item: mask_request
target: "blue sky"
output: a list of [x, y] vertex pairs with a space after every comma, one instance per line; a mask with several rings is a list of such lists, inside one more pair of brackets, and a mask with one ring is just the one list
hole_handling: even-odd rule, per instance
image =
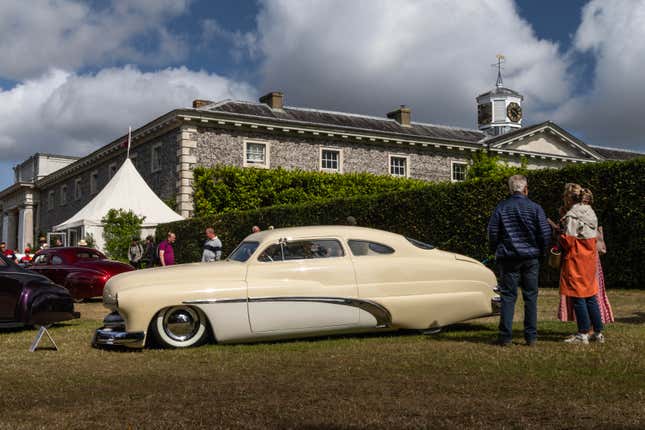
[[123, 135], [128, 126], [139, 126], [171, 109], [190, 105], [194, 98], [217, 100], [228, 98], [254, 100], [268, 90], [283, 90], [287, 104], [383, 116], [401, 103], [410, 106], [415, 121], [475, 128], [475, 96], [493, 87], [496, 75], [491, 65], [497, 53], [505, 54], [504, 84], [524, 94], [526, 125], [551, 119], [590, 144], [645, 151], [645, 122], [641, 118], [645, 97], [640, 70], [645, 67], [645, 0], [619, 2], [570, 0], [467, 0], [456, 2], [449, 0], [270, 0], [115, 0], [75, 1], [6, 0], [0, 3], [0, 110], [0, 169], [5, 172], [0, 183], [2, 188], [12, 183], [11, 166], [36, 152], [83, 155]]

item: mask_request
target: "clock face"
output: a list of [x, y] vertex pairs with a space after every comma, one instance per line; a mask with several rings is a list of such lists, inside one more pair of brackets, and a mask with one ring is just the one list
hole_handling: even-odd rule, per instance
[[510, 120], [514, 122], [518, 122], [521, 120], [522, 116], [522, 111], [521, 107], [518, 103], [514, 102], [511, 102], [507, 107], [507, 115]]
[[492, 108], [491, 103], [485, 103], [487, 104], [482, 104], [478, 105], [478, 123], [481, 125], [486, 124], [490, 124], [492, 119]]

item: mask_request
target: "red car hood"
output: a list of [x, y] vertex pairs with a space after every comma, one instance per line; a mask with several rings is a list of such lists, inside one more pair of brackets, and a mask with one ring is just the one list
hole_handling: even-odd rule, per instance
[[128, 264], [125, 264], [117, 261], [107, 260], [100, 260], [98, 261], [81, 261], [77, 262], [78, 265], [83, 266], [97, 270], [105, 272], [111, 276], [121, 273], [134, 270], [134, 268]]

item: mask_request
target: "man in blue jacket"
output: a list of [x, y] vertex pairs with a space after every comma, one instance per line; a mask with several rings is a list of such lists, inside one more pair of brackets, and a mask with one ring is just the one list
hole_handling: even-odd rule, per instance
[[512, 338], [512, 326], [518, 286], [522, 289], [525, 313], [524, 320], [524, 335], [527, 345], [534, 346], [537, 339], [537, 300], [538, 294], [539, 258], [543, 255], [551, 240], [551, 230], [542, 207], [528, 198], [528, 185], [526, 177], [522, 175], [513, 175], [508, 182], [511, 196], [497, 205], [489, 222], [488, 229], [489, 244], [496, 257], [500, 271], [500, 284], [501, 308], [498, 343], [503, 346], [511, 345]]

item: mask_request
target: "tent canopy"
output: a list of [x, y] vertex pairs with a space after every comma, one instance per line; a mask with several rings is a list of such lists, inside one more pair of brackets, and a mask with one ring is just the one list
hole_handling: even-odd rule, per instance
[[110, 209], [117, 209], [132, 210], [137, 216], [145, 216], [142, 227], [152, 227], [162, 223], [177, 221], [184, 219], [165, 204], [154, 192], [140, 175], [129, 158], [123, 164], [104, 188], [85, 206], [78, 212], [66, 221], [53, 227], [55, 231], [65, 230], [81, 226], [102, 226], [101, 220]]

